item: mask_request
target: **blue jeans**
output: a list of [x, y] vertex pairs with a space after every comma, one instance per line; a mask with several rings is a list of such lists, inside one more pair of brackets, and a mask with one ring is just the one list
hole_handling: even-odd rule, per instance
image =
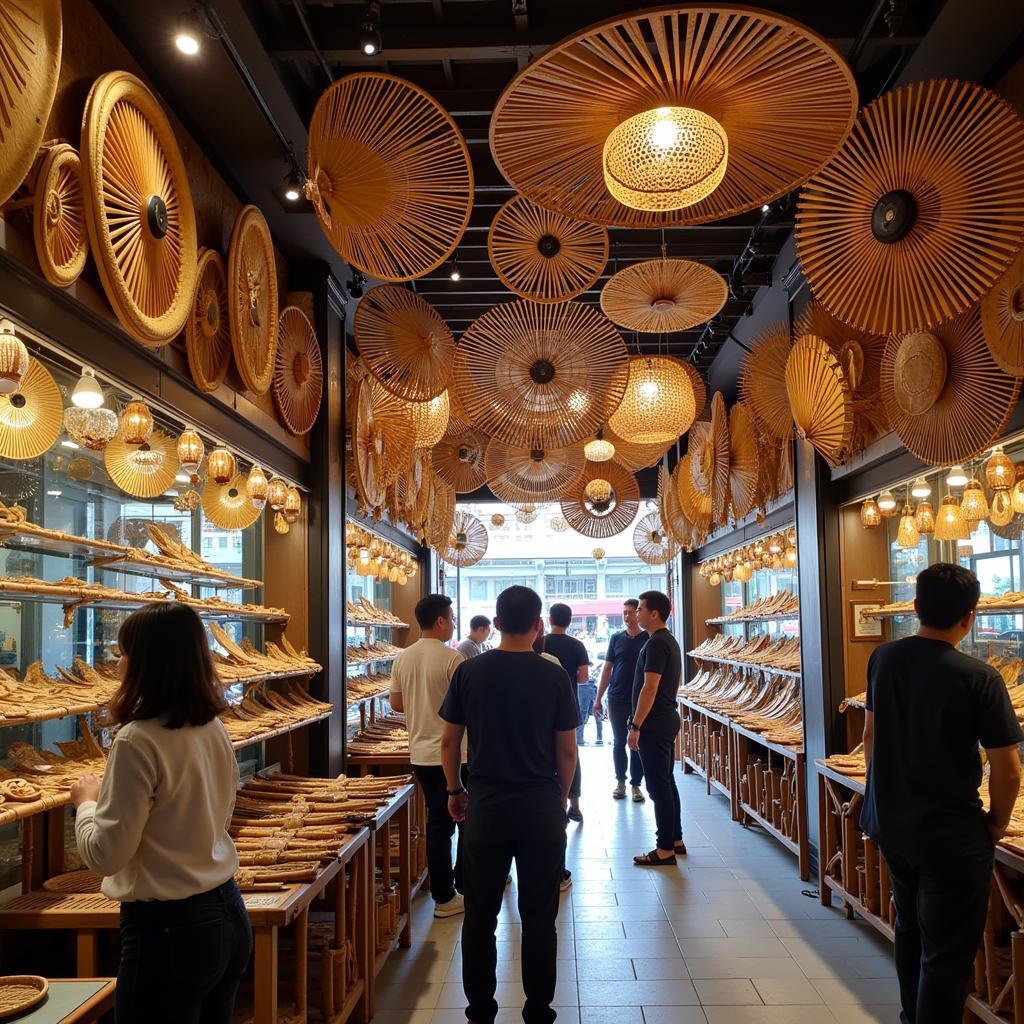
[[[593, 711], [597, 693], [597, 685], [591, 682], [581, 685], [577, 685], [577, 694], [579, 706], [579, 724], [577, 730], [577, 743], [582, 744], [584, 737], [584, 729]], [[602, 734], [603, 722], [597, 718], [598, 739]]]

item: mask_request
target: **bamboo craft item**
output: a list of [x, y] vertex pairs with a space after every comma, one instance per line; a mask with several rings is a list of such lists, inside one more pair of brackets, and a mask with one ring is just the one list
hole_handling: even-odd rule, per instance
[[690, 551], [701, 540], [694, 526], [684, 514], [681, 507], [676, 486], [665, 466], [661, 464], [658, 468], [657, 493], [658, 508], [662, 523], [679, 546]]
[[[695, 261], [663, 258], [630, 265], [616, 273], [607, 282], [601, 292], [601, 307], [606, 316], [619, 326], [633, 331], [656, 334], [687, 330], [709, 320], [720, 312], [728, 297], [728, 288], [724, 278], [709, 267]], [[698, 413], [705, 403], [699, 402]]]
[[854, 418], [849, 386], [845, 372], [824, 339], [805, 334], [797, 338], [789, 353], [785, 370], [786, 389], [798, 436], [806, 440], [835, 468], [849, 456], [853, 433]]
[[34, 357], [30, 357], [29, 365], [17, 390], [12, 394], [0, 395], [0, 456], [16, 460], [34, 459], [48, 451], [56, 442], [60, 434], [63, 418], [63, 402], [59, 388], [50, 372]]
[[448, 564], [462, 568], [474, 565], [482, 559], [486, 553], [489, 539], [487, 531], [480, 519], [470, 513], [460, 510], [455, 513], [453, 526], [446, 545], [439, 552], [440, 557]]
[[635, 355], [628, 360], [626, 384], [622, 398], [607, 422], [614, 433], [632, 442], [642, 444], [671, 444], [689, 430], [698, 412], [693, 379], [684, 361], [671, 355]]
[[259, 519], [263, 508], [255, 506], [249, 498], [246, 491], [246, 479], [240, 472], [224, 484], [218, 484], [211, 478], [206, 479], [202, 492], [202, 505], [205, 516], [215, 525], [226, 530], [240, 530], [249, 527]]
[[728, 505], [729, 461], [730, 446], [724, 400], [720, 392], [716, 392], [712, 404], [712, 420], [696, 422], [690, 429], [688, 443], [689, 465], [694, 489], [701, 499], [701, 507], [709, 498], [711, 521], [717, 525], [723, 525]]
[[652, 511], [640, 518], [634, 527], [633, 538], [634, 549], [641, 560], [650, 565], [662, 565], [672, 560], [678, 552], [676, 542], [663, 525], [659, 511]]
[[49, 984], [48, 979], [38, 976], [25, 975], [27, 976], [10, 976], [0, 977], [0, 1020], [6, 1020], [13, 1017], [20, 1017], [47, 999]]
[[693, 525], [699, 534], [704, 535], [709, 531], [712, 525], [712, 499], [710, 493], [702, 493], [695, 484], [695, 472], [700, 472], [694, 468], [695, 454], [688, 451], [679, 461], [671, 473], [682, 513]]
[[186, 349], [191, 376], [197, 387], [204, 392], [214, 392], [223, 381], [230, 361], [232, 351], [229, 318], [226, 270], [221, 255], [212, 249], [202, 250], [197, 267], [195, 292], [185, 326]]
[[408, 404], [389, 392], [373, 377], [360, 382], [358, 393], [353, 441], [355, 472], [358, 488], [367, 505], [373, 508], [379, 507], [385, 502], [387, 486], [395, 481], [400, 471], [406, 464], [414, 445], [415, 430]]
[[456, 510], [456, 492], [441, 480], [436, 478], [432, 482], [432, 496], [430, 500], [430, 510], [426, 525], [426, 538], [430, 546], [437, 550], [445, 546], [453, 529]]
[[614, 458], [630, 471], [635, 472], [658, 464], [669, 447], [669, 443], [642, 444], [626, 440], [616, 433], [608, 424], [601, 429], [604, 439], [612, 443], [615, 448]]
[[486, 434], [471, 428], [452, 431], [450, 424], [449, 429], [438, 444], [431, 451], [430, 455], [432, 471], [459, 494], [473, 491], [486, 484], [485, 454], [488, 442]]
[[296, 306], [288, 306], [279, 314], [278, 340], [272, 386], [275, 403], [281, 420], [292, 434], [303, 435], [311, 431], [320, 410], [323, 386], [323, 365], [319, 343], [313, 326], [304, 312]]
[[1004, 371], [1018, 377], [1024, 377], [1024, 248], [1018, 255], [981, 302], [982, 323], [986, 343], [992, 356]]
[[[639, 487], [634, 476], [613, 460], [602, 463], [588, 463], [571, 496], [561, 501], [561, 513], [573, 530], [593, 539], [603, 539], [623, 532], [634, 520], [639, 508]], [[593, 501], [586, 496], [585, 489], [588, 483], [597, 477], [611, 484], [610, 496], [604, 501]]]
[[752, 342], [751, 351], [746, 355], [740, 371], [739, 388], [741, 398], [751, 411], [763, 430], [778, 440], [788, 440], [794, 431], [786, 383], [786, 367], [791, 346], [789, 327], [785, 322], [779, 322], [764, 329]]
[[33, 236], [36, 254], [44, 277], [49, 283], [58, 287], [68, 287], [77, 280], [86, 264], [89, 247], [85, 217], [81, 161], [74, 147], [66, 143], [59, 143], [45, 150], [35, 179], [32, 207]]
[[587, 461], [580, 446], [547, 449], [541, 445], [521, 447], [506, 444], [498, 439], [492, 439], [485, 450], [485, 474], [492, 492], [501, 500], [511, 504], [562, 499], [573, 491], [583, 472]]
[[139, 446], [126, 444], [120, 431], [104, 448], [104, 465], [111, 479], [121, 490], [136, 497], [153, 498], [165, 493], [174, 482], [179, 466], [175, 439], [163, 431], [155, 428], [146, 442]]
[[745, 403], [738, 401], [729, 409], [728, 422], [729, 452], [729, 513], [734, 521], [742, 519], [752, 511], [756, 503], [760, 470], [760, 453], [753, 414]]

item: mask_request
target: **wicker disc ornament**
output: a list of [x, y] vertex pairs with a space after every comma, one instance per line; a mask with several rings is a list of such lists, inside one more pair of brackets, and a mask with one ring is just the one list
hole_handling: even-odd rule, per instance
[[694, 486], [700, 494], [711, 498], [712, 521], [719, 525], [724, 524], [728, 507], [730, 446], [727, 414], [724, 399], [719, 391], [713, 396], [711, 420], [695, 422], [689, 432], [688, 449], [692, 454], [690, 465]]
[[138, 446], [125, 444], [120, 432], [104, 448], [104, 461], [107, 472], [113, 482], [126, 493], [140, 498], [154, 498], [165, 493], [174, 483], [178, 469], [177, 448], [175, 439], [162, 430], [154, 429], [145, 443]]
[[1024, 248], [984, 298], [981, 304], [982, 321], [985, 339], [990, 352], [995, 360], [1004, 371], [1018, 377], [1024, 377]]
[[468, 493], [486, 484], [485, 455], [488, 439], [482, 432], [471, 429], [453, 432], [449, 430], [431, 452], [431, 463], [434, 473], [458, 493]]
[[497, 439], [492, 439], [487, 448], [485, 460], [485, 470], [491, 492], [501, 500], [510, 504], [524, 501], [555, 500], [569, 496], [574, 490], [587, 462], [580, 447], [574, 446], [558, 449], [510, 446]]
[[976, 309], [930, 331], [890, 337], [885, 349], [881, 372], [881, 392], [892, 427], [909, 451], [933, 466], [963, 463], [991, 443], [1003, 430], [1019, 395], [1021, 380], [1008, 375], [996, 364], [984, 343], [980, 314]]
[[699, 490], [695, 483], [695, 474], [694, 464], [697, 454], [688, 451], [677, 464], [672, 475], [682, 513], [693, 525], [698, 534], [704, 534], [709, 530], [713, 522], [712, 511], [712, 495]]
[[[634, 521], [639, 508], [639, 487], [634, 476], [614, 461], [600, 463], [588, 463], [574, 490], [573, 497], [561, 500], [561, 513], [573, 530], [591, 538], [602, 539], [621, 533]], [[585, 491], [587, 484], [596, 477], [605, 480], [611, 485], [609, 497], [600, 503], [587, 498]]]
[[633, 539], [634, 549], [641, 560], [650, 565], [662, 565], [672, 560], [678, 552], [676, 542], [663, 525], [659, 511], [652, 511], [641, 517], [634, 526]]
[[791, 345], [789, 327], [785, 322], [770, 325], [756, 337], [741, 367], [739, 388], [742, 399], [754, 415], [762, 429], [778, 440], [792, 437], [793, 425], [786, 383], [786, 367]]
[[608, 260], [609, 242], [607, 229], [601, 226], [576, 220], [540, 207], [522, 196], [514, 196], [499, 209], [488, 233], [488, 256], [501, 281], [513, 292], [523, 298], [541, 302], [557, 302], [575, 297], [593, 286], [603, 272]]
[[85, 266], [88, 254], [88, 243], [83, 194], [81, 163], [77, 151], [65, 142], [50, 148], [44, 156], [35, 187], [33, 206], [33, 232], [36, 255], [46, 281], [58, 287], [67, 287], [77, 280]]
[[454, 384], [466, 413], [479, 429], [512, 445], [527, 447], [541, 442], [545, 447], [564, 448], [593, 435], [608, 419], [623, 397], [626, 383], [626, 349], [619, 333], [599, 311], [577, 302], [539, 304], [518, 300], [493, 307], [474, 322], [461, 339], [456, 356]]
[[203, 250], [198, 262], [196, 285], [191, 308], [185, 326], [185, 343], [191, 376], [197, 387], [204, 392], [214, 392], [222, 383], [230, 361], [232, 349], [227, 300], [226, 270], [220, 254], [213, 250]]
[[140, 80], [123, 70], [103, 74], [93, 85], [86, 102], [81, 141], [81, 156], [86, 186], [85, 209], [90, 241], [105, 293], [124, 329], [143, 345], [156, 348], [170, 342], [183, 328], [194, 294], [197, 263], [196, 221], [186, 171], [171, 127], [158, 101]]
[[862, 110], [847, 140], [830, 164], [803, 187], [797, 211], [797, 246], [800, 262], [814, 295], [843, 321], [875, 334], [906, 333], [935, 326], [965, 311], [994, 283], [1013, 258], [1024, 239], [1024, 180], [1018, 171], [1024, 162], [1024, 122], [1005, 99], [975, 84], [949, 80], [917, 81], [884, 94]]
[[63, 416], [63, 404], [60, 391], [50, 372], [34, 358], [30, 358], [29, 365], [15, 393], [0, 395], [0, 456], [17, 460], [33, 459], [45, 453], [57, 440], [60, 434]]
[[386, 391], [372, 378], [367, 378], [359, 384], [353, 440], [353, 461], [360, 494], [369, 507], [376, 508], [384, 504], [387, 486], [393, 482], [414, 448], [415, 432], [408, 404]]
[[306, 434], [312, 429], [320, 409], [323, 386], [323, 366], [320, 348], [314, 328], [306, 314], [298, 307], [288, 306], [280, 312], [278, 324], [278, 340], [272, 386], [275, 403], [282, 421], [290, 432], [296, 435]]
[[259, 519], [262, 509], [254, 507], [246, 492], [246, 477], [242, 474], [237, 474], [225, 484], [219, 484], [208, 478], [202, 490], [202, 506], [205, 517], [217, 527], [227, 530], [240, 530], [252, 525]]
[[269, 228], [260, 210], [254, 206], [247, 206], [240, 211], [233, 227], [229, 248], [227, 274], [229, 315], [231, 342], [237, 369], [247, 390], [256, 394], [265, 394], [272, 383], [278, 339], [278, 287], [274, 250]]
[[730, 453], [729, 462], [729, 492], [732, 519], [739, 520], [749, 514], [754, 508], [757, 498], [757, 488], [760, 469], [760, 452], [754, 418], [748, 407], [742, 402], [737, 402], [729, 409], [728, 428]]
[[451, 565], [459, 567], [468, 567], [474, 565], [482, 559], [486, 553], [489, 539], [486, 527], [477, 517], [464, 511], [459, 511], [455, 513], [453, 525], [446, 546], [438, 552], [442, 560]]
[[601, 294], [601, 309], [613, 322], [626, 329], [643, 333], [667, 333], [689, 329], [709, 320], [722, 309], [728, 296], [728, 287], [723, 277], [708, 267], [695, 261], [676, 259], [658, 259], [632, 265], [616, 273], [605, 285]]
[[804, 335], [798, 338], [790, 351], [786, 368], [786, 383], [791, 411], [798, 435], [808, 440], [833, 468], [843, 462], [849, 453], [854, 421], [849, 387], [845, 373], [825, 340], [811, 335]]
[[468, 222], [473, 196], [473, 176], [468, 149], [453, 119], [433, 98], [413, 83], [379, 72], [358, 72], [331, 84], [317, 103], [309, 129], [307, 195], [331, 244], [348, 263], [382, 281], [399, 282], [420, 277], [442, 264], [454, 250]]

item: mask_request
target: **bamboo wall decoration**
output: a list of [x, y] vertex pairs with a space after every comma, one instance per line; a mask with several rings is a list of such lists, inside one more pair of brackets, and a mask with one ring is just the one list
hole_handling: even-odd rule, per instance
[[288, 306], [279, 314], [278, 339], [272, 387], [274, 400], [281, 420], [292, 434], [303, 435], [309, 432], [315, 423], [321, 405], [323, 385], [323, 368], [321, 351], [315, 330], [307, 315], [298, 307]]
[[782, 321], [764, 329], [751, 344], [751, 351], [746, 355], [740, 371], [739, 388], [741, 398], [753, 413], [761, 428], [779, 441], [792, 437], [793, 425], [785, 379], [786, 367], [791, 345], [789, 326]]
[[696, 421], [689, 431], [688, 452], [692, 454], [690, 468], [695, 489], [701, 496], [711, 498], [711, 520], [718, 525], [724, 524], [728, 507], [729, 481], [729, 460], [730, 448], [727, 413], [723, 397], [719, 391], [712, 398], [710, 421]]
[[705, 535], [713, 524], [712, 510], [712, 498], [710, 493], [702, 493], [695, 484], [694, 468], [693, 464], [698, 453], [688, 451], [677, 464], [672, 474], [681, 510], [686, 519], [691, 522], [699, 535]]
[[649, 565], [662, 565], [672, 560], [678, 552], [677, 543], [664, 526], [659, 512], [655, 510], [647, 513], [636, 521], [633, 534], [634, 549], [641, 560]]
[[661, 521], [679, 546], [689, 550], [697, 543], [694, 526], [686, 517], [680, 504], [676, 484], [663, 464], [658, 466], [657, 491], [657, 501]]
[[569, 496], [574, 491], [587, 463], [581, 447], [576, 445], [558, 449], [547, 449], [542, 446], [512, 446], [493, 438], [486, 448], [485, 469], [490, 488], [497, 498], [508, 503], [557, 500]]
[[729, 486], [730, 514], [734, 520], [740, 520], [753, 511], [757, 498], [760, 469], [760, 451], [753, 414], [745, 403], [737, 402], [729, 409], [728, 424], [729, 448]]
[[655, 334], [686, 330], [709, 320], [722, 309], [728, 296], [728, 287], [723, 277], [709, 267], [695, 261], [663, 258], [634, 264], [619, 271], [608, 280], [601, 292], [601, 307], [606, 316], [618, 325], [629, 330]]
[[965, 311], [994, 283], [1024, 243], [1024, 122], [1006, 100], [976, 84], [946, 80], [913, 82], [884, 94], [862, 110], [847, 140], [830, 164], [803, 187], [797, 209], [797, 251], [813, 294], [841, 320], [875, 334], [903, 334], [936, 326]]
[[[573, 491], [572, 496], [561, 501], [561, 513], [573, 530], [591, 538], [602, 539], [621, 533], [630, 526], [636, 517], [639, 507], [639, 487], [634, 476], [613, 460], [608, 462], [587, 464]], [[587, 498], [584, 492], [588, 482], [597, 477], [606, 480], [611, 486], [611, 493], [607, 501], [595, 502]]]
[[353, 459], [359, 484], [358, 489], [369, 507], [378, 508], [384, 503], [386, 487], [393, 482], [408, 460], [415, 438], [414, 427], [407, 403], [388, 392], [373, 377], [367, 377], [359, 386], [353, 442]]
[[120, 431], [104, 448], [104, 466], [113, 483], [126, 493], [141, 498], [155, 498], [165, 493], [174, 483], [178, 468], [176, 440], [161, 429], [154, 429], [146, 442], [139, 446], [126, 444]]
[[46, 150], [35, 182], [32, 213], [35, 250], [44, 278], [56, 287], [68, 287], [77, 280], [85, 266], [88, 254], [88, 240], [84, 204], [81, 161], [74, 147], [61, 142]]
[[693, 388], [695, 409], [697, 418], [702, 418], [707, 406], [708, 399], [706, 385], [700, 371], [689, 360], [682, 360], [682, 366], [689, 376]]
[[240, 472], [225, 484], [219, 484], [211, 479], [207, 479], [202, 489], [202, 503], [204, 514], [214, 525], [226, 530], [240, 530], [252, 525], [258, 520], [262, 510], [254, 506], [246, 492], [246, 479]]
[[485, 525], [474, 515], [460, 510], [455, 513], [452, 527], [445, 546], [438, 552], [442, 560], [452, 566], [467, 567], [477, 564], [485, 555], [488, 547], [489, 538]]
[[434, 98], [409, 81], [379, 72], [358, 72], [338, 80], [327, 89], [316, 105], [309, 130], [307, 195], [331, 244], [349, 264], [382, 281], [401, 282], [420, 277], [441, 265], [453, 253], [468, 223], [473, 197], [473, 174], [468, 149], [453, 119]]
[[481, 487], [488, 481], [485, 466], [485, 455], [488, 439], [486, 435], [472, 428], [462, 430], [448, 431], [431, 451], [431, 464], [434, 472], [458, 493], [468, 493]]
[[60, 434], [62, 423], [63, 403], [60, 390], [50, 372], [36, 358], [30, 358], [28, 367], [17, 390], [11, 394], [0, 394], [0, 456], [16, 460], [34, 459], [45, 453], [55, 444]]
[[854, 424], [854, 418], [849, 387], [845, 373], [825, 340], [806, 333], [798, 338], [790, 351], [786, 367], [786, 385], [792, 414], [798, 436], [810, 442], [832, 467], [840, 465], [849, 454]]
[[517, 296], [539, 302], [557, 302], [572, 298], [591, 288], [599, 279], [608, 261], [609, 242], [607, 229], [599, 225], [583, 222], [543, 208], [521, 196], [514, 196], [499, 209], [491, 225], [487, 238], [489, 259], [500, 279]]
[[214, 250], [202, 250], [198, 261], [195, 292], [185, 327], [186, 352], [193, 381], [200, 390], [206, 392], [215, 391], [223, 381], [229, 365], [232, 352], [228, 305], [226, 269], [220, 254]]
[[106, 296], [124, 329], [145, 347], [159, 347], [171, 341], [183, 328], [193, 299], [197, 266], [196, 221], [186, 171], [170, 124], [158, 101], [140, 80], [125, 71], [112, 71], [96, 79], [85, 103], [80, 152], [86, 189], [85, 210], [90, 242]]
[[432, 483], [432, 497], [430, 503], [430, 511], [426, 524], [426, 542], [436, 550], [441, 550], [447, 543], [453, 529], [456, 512], [456, 496], [454, 490], [435, 476]]
[[[767, 12], [718, 6], [664, 7], [614, 18], [585, 29], [547, 49], [517, 74], [497, 101], [490, 125], [491, 150], [499, 170], [517, 190], [542, 206], [608, 226], [643, 227], [706, 223], [753, 209], [793, 190], [832, 157], [847, 133], [857, 110], [856, 86], [847, 63], [829, 44], [800, 24]], [[728, 165], [723, 182], [706, 199], [684, 209], [659, 213], [626, 208], [610, 195], [603, 176], [603, 149], [610, 134], [629, 116], [664, 106], [685, 106], [716, 118], [728, 136]]]
[[986, 343], [992, 356], [1004, 371], [1018, 377], [1024, 377], [1024, 250], [1023, 248], [1001, 277], [983, 299], [981, 304], [982, 324]]

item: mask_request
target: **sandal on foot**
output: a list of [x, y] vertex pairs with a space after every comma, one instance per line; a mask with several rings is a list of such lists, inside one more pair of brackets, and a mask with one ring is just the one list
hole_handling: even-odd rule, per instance
[[635, 865], [640, 866], [670, 866], [676, 864], [676, 859], [674, 854], [666, 859], [659, 856], [657, 848], [648, 853], [634, 856], [633, 860]]
[[681, 840], [674, 843], [674, 854], [679, 855], [685, 856], [687, 853], [687, 849], [685, 843]]

